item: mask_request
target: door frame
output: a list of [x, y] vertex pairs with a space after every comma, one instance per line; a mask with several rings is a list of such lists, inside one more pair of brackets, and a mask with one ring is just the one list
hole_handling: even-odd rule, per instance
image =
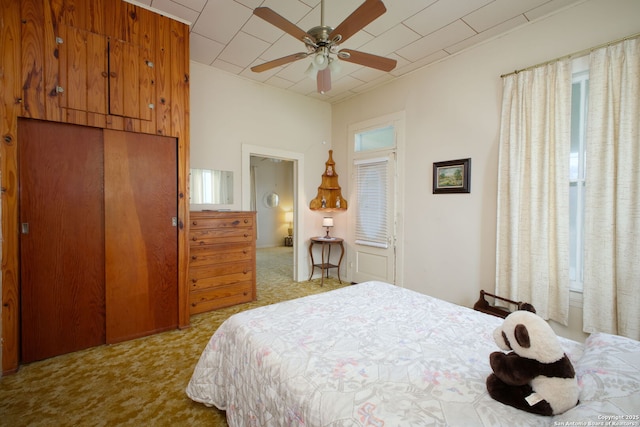
[[[369, 130], [391, 126], [395, 128], [396, 142], [395, 149], [381, 150], [376, 154], [372, 152], [371, 157], [384, 156], [385, 153], [395, 152], [394, 181], [394, 202], [392, 219], [395, 236], [392, 236], [392, 243], [395, 249], [394, 264], [395, 285], [403, 287], [404, 281], [404, 189], [405, 185], [404, 181], [405, 123], [405, 111], [400, 111], [364, 121], [355, 123], [349, 125], [347, 135], [348, 171], [350, 179], [350, 197], [353, 201], [355, 197], [355, 188], [352, 184], [354, 179], [354, 135]], [[355, 259], [355, 250], [350, 250], [347, 255], [348, 277], [352, 278]], [[349, 228], [355, 225], [354, 218], [355, 212], [351, 209], [348, 213]], [[350, 230], [348, 244], [351, 248], [355, 248], [355, 242], [352, 238], [352, 233]]]
[[241, 170], [242, 200], [241, 204], [242, 210], [251, 210], [251, 169], [250, 162], [251, 156], [258, 156], [279, 159], [293, 162], [293, 174], [294, 178], [293, 187], [293, 202], [294, 210], [293, 233], [294, 237], [293, 242], [293, 267], [294, 275], [293, 280], [297, 282], [306, 280], [307, 271], [299, 260], [305, 259], [305, 248], [304, 241], [301, 230], [304, 230], [304, 217], [302, 213], [305, 211], [306, 207], [303, 203], [302, 199], [299, 195], [300, 189], [304, 188], [304, 174], [300, 171], [304, 171], [304, 154], [296, 152], [266, 147], [247, 144], [242, 144], [242, 163]]

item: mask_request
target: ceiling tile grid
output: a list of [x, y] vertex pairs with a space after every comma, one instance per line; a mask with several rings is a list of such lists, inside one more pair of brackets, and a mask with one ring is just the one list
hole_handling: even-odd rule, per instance
[[[370, 89], [493, 37], [575, 3], [579, 0], [384, 0], [387, 11], [340, 46], [397, 60], [397, 65], [391, 72], [385, 72], [342, 61], [340, 73], [332, 73], [332, 89], [324, 94], [317, 93], [316, 81], [305, 74], [313, 56], [260, 73], [251, 72], [251, 67], [299, 52], [307, 52], [306, 45], [252, 13], [256, 7], [268, 7], [306, 32], [321, 23], [321, 0], [127, 0], [133, 3], [143, 6], [190, 24], [190, 57], [193, 61], [211, 66], [255, 81], [329, 102], [336, 102]], [[365, 0], [325, 0], [323, 24], [335, 27], [361, 5]]]

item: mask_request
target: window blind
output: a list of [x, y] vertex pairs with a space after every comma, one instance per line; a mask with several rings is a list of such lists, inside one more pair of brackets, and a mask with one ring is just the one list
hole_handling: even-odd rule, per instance
[[361, 160], [354, 162], [356, 174], [356, 209], [355, 242], [357, 244], [386, 248], [388, 247], [388, 217], [387, 213], [388, 189], [388, 169], [389, 165], [388, 158], [380, 159]]

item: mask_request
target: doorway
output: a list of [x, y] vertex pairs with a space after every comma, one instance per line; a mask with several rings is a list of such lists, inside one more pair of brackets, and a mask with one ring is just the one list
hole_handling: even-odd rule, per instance
[[[298, 230], [303, 230], [303, 219], [301, 214], [304, 210], [298, 194], [300, 188], [303, 188], [303, 174], [299, 172], [304, 169], [304, 154], [265, 147], [243, 144], [242, 149], [242, 210], [258, 210], [258, 205], [276, 213], [273, 224], [284, 247], [285, 235], [288, 236], [288, 229], [291, 228], [291, 240], [293, 259], [293, 281], [304, 281], [307, 273], [300, 264], [299, 260], [304, 259], [304, 247]], [[279, 192], [272, 188], [273, 192], [265, 188], [260, 191], [253, 183], [255, 175], [252, 174], [252, 157], [254, 163], [275, 164], [287, 162], [291, 169], [291, 175], [288, 181], [291, 185], [290, 192], [290, 200], [281, 200]], [[268, 231], [260, 229], [261, 219], [258, 218], [258, 238]], [[273, 193], [277, 194], [279, 209], [269, 206], [274, 204]]]
[[349, 242], [353, 249], [349, 252], [348, 264], [352, 281], [358, 283], [371, 280], [377, 280], [400, 285], [402, 281], [402, 271], [398, 267], [401, 263], [402, 255], [400, 242], [403, 234], [402, 222], [399, 214], [402, 204], [402, 182], [400, 178], [404, 128], [404, 114], [400, 113], [349, 126], [349, 169], [351, 196], [351, 208], [348, 213], [350, 225]]

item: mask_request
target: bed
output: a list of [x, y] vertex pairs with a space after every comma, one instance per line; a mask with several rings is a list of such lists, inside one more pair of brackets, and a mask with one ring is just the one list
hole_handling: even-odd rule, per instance
[[640, 342], [607, 334], [592, 334], [584, 344], [561, 338], [562, 344], [574, 365], [581, 392], [578, 406], [556, 417], [542, 417], [512, 408], [491, 399], [486, 390], [485, 379], [491, 372], [488, 354], [498, 350], [491, 335], [502, 319], [382, 282], [367, 282], [324, 293], [241, 312], [227, 319], [210, 339], [197, 364], [186, 390], [189, 397], [195, 401], [225, 410], [229, 426], [458, 426], [529, 426], [588, 425], [604, 425], [608, 421], [627, 422], [640, 427]]

